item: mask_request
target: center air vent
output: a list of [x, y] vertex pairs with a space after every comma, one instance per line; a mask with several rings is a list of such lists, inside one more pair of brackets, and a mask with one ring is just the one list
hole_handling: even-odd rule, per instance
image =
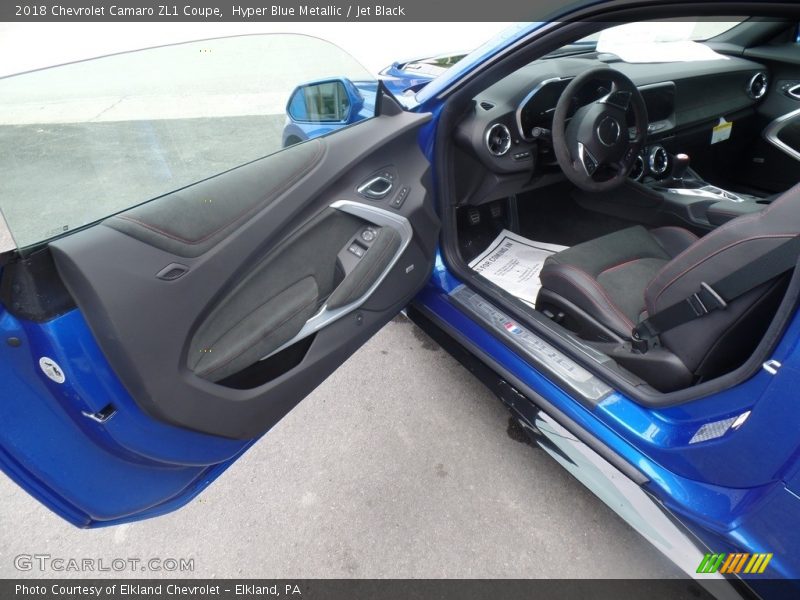
[[483, 110], [487, 111], [491, 110], [495, 106], [492, 102], [483, 101], [479, 103], [481, 104], [480, 105]]
[[657, 177], [660, 177], [665, 174], [669, 166], [669, 155], [663, 146], [658, 145], [651, 148], [648, 157], [648, 166], [651, 173]]
[[503, 156], [509, 151], [511, 144], [511, 136], [508, 128], [503, 124], [499, 123], [495, 123], [487, 130], [485, 139], [486, 145], [491, 154], [498, 156]]
[[768, 86], [768, 81], [766, 73], [762, 72], [757, 72], [749, 81], [746, 90], [750, 97], [757, 100], [761, 98], [766, 94]]
[[645, 169], [645, 165], [643, 157], [641, 155], [637, 155], [633, 165], [629, 174], [630, 179], [636, 181], [640, 181], [644, 175]]

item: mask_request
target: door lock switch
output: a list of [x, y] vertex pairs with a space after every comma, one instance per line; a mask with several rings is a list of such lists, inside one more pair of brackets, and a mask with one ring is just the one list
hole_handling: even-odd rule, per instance
[[390, 201], [390, 206], [397, 209], [401, 208], [403, 204], [408, 196], [410, 190], [407, 186], [401, 187], [401, 189], [395, 197], [395, 198]]

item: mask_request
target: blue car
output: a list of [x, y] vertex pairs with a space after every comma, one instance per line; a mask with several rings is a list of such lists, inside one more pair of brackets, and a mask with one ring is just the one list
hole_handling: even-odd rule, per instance
[[[306, 140], [326, 134], [374, 115], [378, 81], [369, 79], [352, 81], [346, 77], [310, 81], [297, 86], [291, 94], [286, 107], [287, 117], [282, 136], [282, 147], [287, 147]], [[410, 97], [463, 58], [465, 54], [457, 53], [393, 63], [380, 72], [380, 80], [388, 91], [397, 97]], [[323, 107], [320, 102], [327, 102], [328, 106]]]
[[[47, 220], [73, 190], [83, 197], [102, 163], [73, 162], [37, 210], [10, 214], [8, 194], [2, 202], [12, 235], [1, 258], [0, 467], [30, 494], [78, 528], [109, 526], [162, 515], [190, 502], [387, 322], [402, 310], [498, 395], [531, 438], [686, 573], [719, 586], [717, 593], [770, 595], [770, 580], [800, 578], [800, 316], [798, 312], [800, 239], [800, 67], [795, 3], [727, 7], [718, 3], [659, 3], [600, 2], [565, 12], [550, 22], [519, 25], [474, 51], [414, 93], [397, 98], [382, 84], [368, 101], [364, 88], [336, 77], [318, 81], [309, 99], [290, 98], [288, 111], [309, 120], [302, 143], [180, 185], [62, 228]], [[130, 120], [125, 138], [158, 150], [118, 164], [133, 170], [129, 186], [119, 170], [101, 180], [98, 195], [125, 188], [142, 195], [149, 178], [196, 167], [203, 155], [182, 150], [180, 163], [165, 161], [177, 131], [195, 132], [204, 125]], [[30, 130], [51, 144], [16, 160], [17, 169], [45, 155], [60, 132], [77, 128], [64, 123]], [[234, 117], [208, 148], [248, 135], [256, 121]], [[5, 185], [15, 195], [58, 178], [54, 168]], [[72, 204], [70, 215], [95, 203]], [[21, 137], [23, 125], [2, 132]]]

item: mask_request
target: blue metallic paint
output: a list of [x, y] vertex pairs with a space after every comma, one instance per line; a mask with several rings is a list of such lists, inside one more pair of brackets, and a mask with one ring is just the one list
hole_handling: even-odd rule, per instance
[[[0, 462], [4, 471], [44, 504], [77, 526], [87, 527], [155, 516], [184, 504], [216, 477], [252, 443], [217, 438], [156, 422], [143, 413], [119, 382], [97, 345], [79, 311], [75, 310], [43, 324], [19, 321], [0, 307], [0, 361], [3, 401], [0, 405]], [[53, 383], [39, 368], [38, 360], [43, 356], [53, 358], [67, 375], [64, 384]], [[84, 416], [83, 412], [96, 412], [112, 403], [118, 412], [102, 426]], [[22, 343], [16, 348], [4, 342], [10, 337], [17, 337]]]

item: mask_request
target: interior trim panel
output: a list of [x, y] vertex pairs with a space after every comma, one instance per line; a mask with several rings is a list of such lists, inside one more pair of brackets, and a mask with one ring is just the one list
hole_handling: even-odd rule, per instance
[[796, 118], [800, 120], [800, 109], [796, 109], [772, 121], [765, 129], [763, 135], [766, 140], [787, 155], [796, 160], [800, 161], [800, 149], [794, 148], [783, 141], [779, 137], [782, 130], [791, 124]]
[[[329, 300], [318, 312], [305, 323], [300, 331], [292, 338], [262, 358], [266, 359], [323, 328], [334, 321], [350, 313], [360, 307], [369, 298], [390, 272], [402, 255], [413, 237], [413, 230], [408, 220], [403, 216], [378, 207], [348, 200], [339, 200], [331, 204], [331, 208], [356, 216], [376, 226], [389, 228], [398, 234], [399, 240], [390, 256], [389, 260], [382, 265], [382, 269], [374, 278], [370, 278], [371, 284], [364, 292], [345, 305], [332, 307], [333, 302]], [[331, 295], [332, 300], [340, 288]]]

